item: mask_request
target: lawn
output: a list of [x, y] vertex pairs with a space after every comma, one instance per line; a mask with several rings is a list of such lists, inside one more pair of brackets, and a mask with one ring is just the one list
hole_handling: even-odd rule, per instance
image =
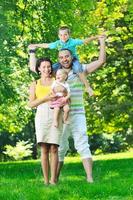
[[133, 200], [133, 152], [126, 152], [128, 153], [107, 154], [109, 155], [95, 156], [94, 159], [94, 170], [93, 168], [94, 180], [95, 182], [92, 184], [87, 183], [85, 179], [85, 174], [79, 157], [70, 157], [66, 158], [65, 164], [61, 174], [59, 183], [55, 186], [44, 186], [43, 183], [40, 161], [34, 161], [12, 162], [0, 163], [0, 200]]

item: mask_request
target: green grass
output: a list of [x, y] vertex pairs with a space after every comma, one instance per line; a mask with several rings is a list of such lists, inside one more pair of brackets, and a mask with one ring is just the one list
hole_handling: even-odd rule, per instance
[[132, 151], [128, 153], [111, 154], [99, 156], [94, 157], [94, 167], [93, 171], [94, 177], [95, 182], [92, 184], [88, 184], [85, 179], [85, 174], [79, 157], [67, 157], [66, 161], [60, 177], [60, 180], [57, 186], [44, 186], [43, 183], [40, 161], [9, 162], [5, 163], [0, 163], [0, 200], [133, 200], [133, 156]]

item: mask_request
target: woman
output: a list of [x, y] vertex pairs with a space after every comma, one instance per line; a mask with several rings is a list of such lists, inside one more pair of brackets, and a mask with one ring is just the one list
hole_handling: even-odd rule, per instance
[[[35, 124], [37, 143], [40, 145], [41, 149], [41, 159], [42, 169], [44, 177], [44, 182], [46, 185], [50, 183], [51, 184], [56, 184], [56, 176], [58, 161], [58, 150], [59, 142], [62, 131], [62, 114], [60, 114], [59, 119], [59, 127], [57, 128], [53, 126], [53, 111], [49, 106], [49, 101], [54, 100], [55, 98], [56, 97], [50, 94], [51, 86], [54, 80], [52, 77], [52, 64], [50, 60], [51, 59], [43, 58], [37, 61], [36, 70], [37, 73], [40, 74], [40, 79], [36, 81], [33, 82], [30, 87], [29, 104], [31, 108], [37, 107], [37, 110], [35, 118]], [[50, 166], [51, 177], [49, 181], [49, 166]], [[50, 160], [50, 164], [49, 165], [49, 160]]]

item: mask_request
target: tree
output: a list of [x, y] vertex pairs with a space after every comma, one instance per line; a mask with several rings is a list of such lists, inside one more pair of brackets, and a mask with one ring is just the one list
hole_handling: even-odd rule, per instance
[[[88, 129], [88, 134], [100, 134], [104, 133], [109, 134], [121, 134], [125, 135], [132, 130], [133, 109], [132, 105], [133, 91], [133, 80], [132, 57], [131, 51], [133, 47], [132, 42], [132, 22], [133, 18], [132, 15], [133, 5], [132, 1], [122, 0], [104, 0], [100, 1], [76, 0], [69, 1], [65, 0], [60, 1], [50, 0], [40, 1], [42, 0], [13, 0], [5, 1], [1, 0], [0, 5], [0, 18], [1, 22], [0, 41], [0, 59], [1, 63], [0, 68], [1, 83], [0, 88], [0, 130], [1, 134], [7, 133], [18, 133], [26, 131], [25, 135], [28, 135], [28, 126], [32, 128], [32, 132], [34, 131], [34, 127], [30, 125], [32, 120], [33, 122], [34, 114], [27, 106], [28, 96], [28, 88], [30, 83], [34, 78], [28, 69], [28, 54], [27, 47], [30, 43], [37, 42], [50, 42], [57, 39], [57, 31], [59, 26], [64, 24], [69, 25], [72, 31], [72, 37], [84, 38], [95, 34], [99, 34], [105, 31], [107, 35], [107, 61], [106, 65], [88, 77], [89, 80], [92, 84], [97, 97], [91, 98], [86, 97], [85, 103]], [[85, 46], [78, 49], [80, 56], [82, 62], [89, 62], [94, 59], [98, 54], [97, 47], [97, 43], [94, 42], [89, 45]], [[38, 49], [36, 54], [39, 56], [50, 56], [54, 63], [57, 59], [57, 51], [53, 50], [53, 51]]]

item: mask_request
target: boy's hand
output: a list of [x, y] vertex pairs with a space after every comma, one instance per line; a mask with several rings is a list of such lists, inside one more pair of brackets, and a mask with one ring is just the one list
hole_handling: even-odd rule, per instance
[[89, 37], [93, 40], [100, 38], [99, 37], [99, 35], [97, 35]]
[[90, 38], [91, 40], [95, 40], [98, 39], [98, 40], [102, 38], [106, 39], [104, 38], [106, 38], [106, 34], [104, 33], [100, 35], [92, 36]]
[[105, 40], [106, 38], [106, 34], [104, 33], [100, 35], [99, 36], [98, 38], [99, 40], [104, 38]]
[[36, 49], [37, 46], [35, 44], [31, 44], [27, 47], [30, 49]]

